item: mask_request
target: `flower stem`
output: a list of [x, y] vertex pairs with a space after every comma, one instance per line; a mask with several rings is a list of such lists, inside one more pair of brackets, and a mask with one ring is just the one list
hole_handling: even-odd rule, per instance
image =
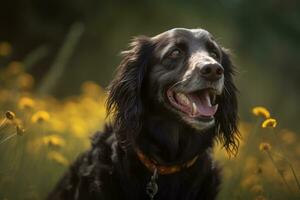
[[17, 133], [13, 134], [5, 138], [1, 141], [0, 140], [0, 145], [3, 144], [3, 143], [17, 135]]
[[[295, 171], [291, 162], [286, 154], [282, 145], [279, 141], [278, 143], [278, 146], [281, 153], [282, 153], [282, 157], [287, 163], [292, 172], [293, 175], [298, 188], [300, 191], [300, 184]], [[277, 135], [274, 129], [273, 130], [273, 134], [275, 138], [276, 141], [276, 136], [278, 140], [279, 139], [278, 134]]]
[[0, 130], [3, 128], [7, 120], [7, 118], [5, 118], [1, 121], [0, 126]]
[[292, 191], [283, 175], [280, 171], [275, 162], [270, 152], [271, 151], [266, 151], [267, 154], [276, 170], [282, 179], [284, 183], [290, 192], [291, 191]]
[[300, 190], [300, 186], [299, 181], [296, 174], [294, 169], [291, 163], [287, 161], [288, 164], [292, 172], [296, 182], [299, 190]]

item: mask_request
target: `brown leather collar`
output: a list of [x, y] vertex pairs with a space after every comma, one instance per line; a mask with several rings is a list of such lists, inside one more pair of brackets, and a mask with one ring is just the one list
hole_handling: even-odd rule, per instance
[[143, 163], [146, 168], [152, 172], [154, 172], [156, 168], [157, 170], [157, 172], [162, 175], [170, 174], [178, 172], [184, 169], [186, 169], [190, 167], [196, 162], [199, 157], [199, 155], [197, 155], [192, 159], [184, 163], [179, 165], [167, 166], [158, 165], [158, 163], [154, 160], [150, 158], [147, 157], [140, 149], [136, 148], [135, 149], [140, 161]]

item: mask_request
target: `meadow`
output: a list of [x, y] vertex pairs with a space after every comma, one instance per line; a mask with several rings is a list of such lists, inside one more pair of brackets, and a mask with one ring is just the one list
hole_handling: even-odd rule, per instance
[[[44, 199], [48, 193], [76, 157], [90, 146], [89, 139], [96, 131], [101, 130], [106, 120], [105, 105], [106, 93], [104, 88], [92, 81], [83, 82], [78, 95], [58, 99], [49, 95], [42, 95], [36, 91], [35, 79], [28, 72], [23, 62], [12, 60], [0, 69], [0, 182], [0, 200], [35, 200]], [[230, 155], [216, 142], [214, 153], [219, 165], [223, 166], [223, 174], [224, 178], [219, 199], [263, 200], [268, 199], [272, 200], [289, 199], [300, 199], [300, 155], [299, 136], [287, 127], [281, 127], [279, 122], [265, 106], [259, 105], [253, 108], [249, 107], [249, 120], [240, 120], [239, 128], [241, 133], [239, 150], [237, 155]], [[0, 45], [0, 59], [8, 55], [12, 47], [3, 41]]]

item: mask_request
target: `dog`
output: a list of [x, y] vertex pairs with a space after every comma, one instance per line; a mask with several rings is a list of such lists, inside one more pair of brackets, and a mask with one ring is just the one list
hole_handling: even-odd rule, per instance
[[174, 28], [153, 37], [140, 36], [133, 39], [128, 50], [122, 52], [123, 58], [108, 89], [107, 111], [110, 121], [102, 132], [97, 133], [93, 136], [91, 149], [80, 156], [74, 163], [49, 195], [47, 200], [143, 200], [154, 199], [177, 200], [216, 200], [222, 178], [220, 168], [213, 160], [211, 156], [211, 149], [216, 141], [221, 142], [226, 150], [232, 153], [237, 152], [239, 135], [237, 125], [238, 119], [237, 90], [233, 80], [235, 70], [227, 50], [220, 46], [209, 32], [203, 29], [196, 29]]

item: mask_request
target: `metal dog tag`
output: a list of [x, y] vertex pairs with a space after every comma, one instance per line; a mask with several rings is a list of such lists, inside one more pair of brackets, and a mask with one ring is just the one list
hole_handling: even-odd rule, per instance
[[146, 192], [150, 198], [150, 200], [154, 200], [154, 196], [157, 194], [158, 190], [158, 186], [156, 182], [156, 181], [158, 178], [157, 168], [156, 170], [155, 168], [153, 175], [152, 175], [150, 180], [148, 184], [147, 183]]

